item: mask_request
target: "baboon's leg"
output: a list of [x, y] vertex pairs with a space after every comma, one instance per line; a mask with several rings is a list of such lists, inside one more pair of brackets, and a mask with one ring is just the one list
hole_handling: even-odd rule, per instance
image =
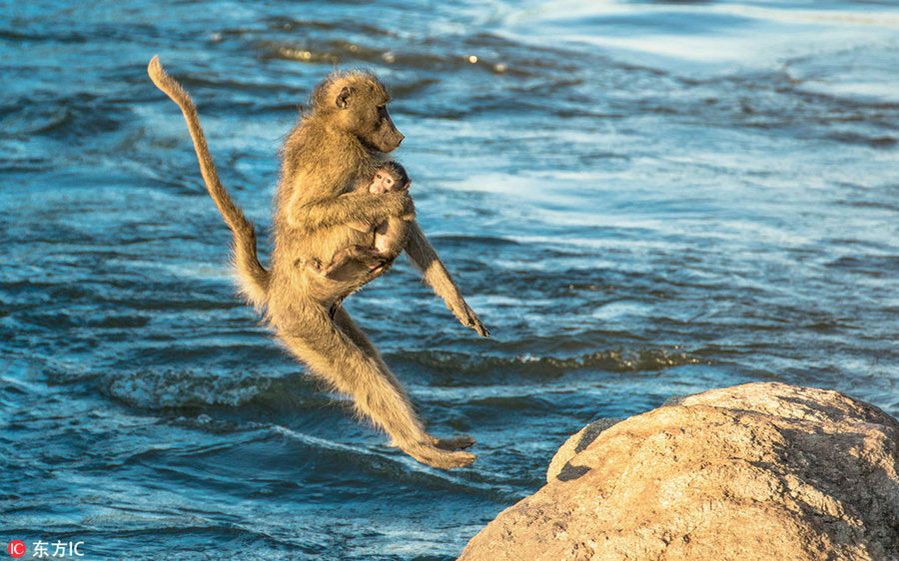
[[403, 250], [407, 242], [410, 222], [398, 217], [392, 217], [375, 229], [375, 248], [380, 254], [394, 260]]
[[369, 357], [374, 360], [382, 374], [390, 381], [400, 394], [405, 397], [405, 393], [400, 383], [389, 369], [378, 351], [365, 334], [355, 323], [346, 311], [342, 306], [337, 306], [332, 315], [335, 323], [359, 348], [364, 353]]
[[392, 443], [422, 463], [445, 469], [464, 466], [473, 462], [476, 457], [468, 452], [450, 452], [435, 447], [436, 439], [425, 432], [406, 398], [397, 388], [395, 378], [391, 380], [381, 372], [378, 362], [369, 356], [342, 330], [335, 325], [324, 308], [309, 302], [290, 326], [279, 326], [278, 335], [291, 351], [309, 367], [311, 371], [338, 391], [353, 396], [355, 410], [391, 436]]
[[[355, 323], [341, 305], [335, 308], [333, 316], [335, 324], [369, 357], [375, 361], [380, 371], [394, 386], [399, 394], [405, 398], [405, 393], [400, 383], [383, 360], [377, 348], [373, 345], [365, 334]], [[448, 438], [437, 438], [431, 437], [431, 442], [440, 449], [453, 451], [470, 447], [475, 443], [474, 439], [467, 435], [459, 435]]]

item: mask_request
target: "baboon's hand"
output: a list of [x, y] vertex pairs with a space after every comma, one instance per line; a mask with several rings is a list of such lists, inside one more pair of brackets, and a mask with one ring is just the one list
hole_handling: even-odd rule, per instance
[[392, 192], [389, 194], [395, 194], [400, 199], [402, 206], [402, 210], [394, 216], [412, 216], [414, 219], [415, 213], [415, 209], [412, 197], [409, 194], [405, 189], [401, 191]]
[[447, 304], [448, 307], [459, 320], [462, 324], [470, 327], [476, 331], [481, 337], [489, 337], [490, 335], [487, 329], [472, 309], [463, 301], [458, 305], [452, 305]]
[[363, 204], [369, 205], [375, 210], [369, 221], [370, 225], [374, 227], [386, 220], [392, 218], [411, 214], [414, 217], [414, 205], [411, 197], [406, 191], [391, 191], [381, 194], [367, 194], [368, 199]]

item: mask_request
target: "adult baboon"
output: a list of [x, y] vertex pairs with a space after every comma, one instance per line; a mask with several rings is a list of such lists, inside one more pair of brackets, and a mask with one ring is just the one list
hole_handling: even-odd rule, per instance
[[[439, 440], [426, 432], [401, 387], [373, 345], [341, 306], [341, 301], [387, 268], [372, 269], [361, 261], [357, 267], [343, 267], [337, 278], [326, 278], [304, 265], [314, 259], [329, 259], [342, 248], [373, 243], [372, 235], [347, 226], [352, 221], [375, 226], [390, 218], [415, 212], [408, 191], [398, 191], [375, 195], [362, 188], [386, 160], [385, 154], [398, 147], [403, 138], [385, 109], [389, 99], [383, 86], [373, 74], [362, 72], [333, 73], [314, 88], [310, 107], [289, 135], [281, 151], [282, 162], [274, 224], [274, 244], [269, 271], [258, 262], [254, 229], [219, 181], [192, 100], [180, 85], [165, 73], [155, 56], [147, 68], [152, 81], [179, 105], [187, 121], [207, 189], [233, 233], [234, 265], [238, 273], [242, 292], [257, 309], [265, 309], [265, 317], [283, 343], [310, 371], [338, 391], [353, 396], [355, 410], [389, 434], [391, 442], [422, 463], [445, 469], [471, 464], [477, 456], [461, 450], [475, 441], [464, 435]], [[410, 224], [405, 251], [436, 292], [464, 325], [470, 326], [484, 337], [489, 333], [468, 305], [414, 219]]]

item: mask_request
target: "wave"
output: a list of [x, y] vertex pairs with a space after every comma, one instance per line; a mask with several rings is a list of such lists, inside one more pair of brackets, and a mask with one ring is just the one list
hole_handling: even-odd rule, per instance
[[279, 407], [313, 409], [327, 403], [327, 398], [313, 392], [313, 382], [297, 374], [279, 378], [255, 374], [236, 375], [228, 371], [218, 376], [187, 369], [166, 369], [158, 371], [143, 371], [107, 374], [100, 390], [109, 397], [133, 407], [153, 410], [218, 406], [237, 408], [252, 404], [266, 408]]
[[679, 366], [706, 363], [706, 361], [683, 351], [654, 348], [647, 348], [636, 350], [609, 350], [593, 352], [573, 357], [538, 356], [531, 353], [507, 357], [476, 355], [444, 351], [435, 351], [401, 352], [398, 357], [441, 372], [451, 371], [474, 375], [487, 372], [513, 372], [551, 376], [557, 376], [568, 372], [586, 369], [598, 369], [610, 372], [625, 373], [656, 371]]

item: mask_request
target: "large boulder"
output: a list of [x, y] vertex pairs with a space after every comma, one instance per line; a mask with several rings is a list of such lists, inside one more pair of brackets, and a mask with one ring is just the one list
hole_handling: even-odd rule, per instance
[[663, 560], [668, 561], [899, 560], [899, 422], [877, 408], [833, 391], [771, 383], [756, 383], [702, 393], [627, 419], [588, 425], [563, 445], [549, 467], [547, 486], [503, 512], [469, 542], [459, 561]]

